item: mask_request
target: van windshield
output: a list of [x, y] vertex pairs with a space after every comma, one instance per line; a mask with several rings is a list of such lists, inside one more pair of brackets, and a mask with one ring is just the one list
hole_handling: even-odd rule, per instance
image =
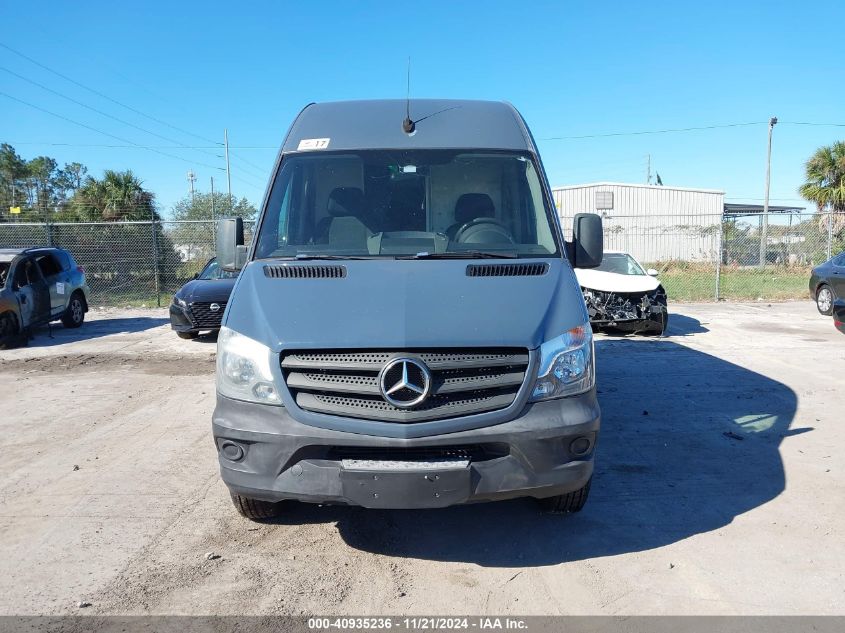
[[358, 258], [401, 256], [446, 257], [545, 257], [559, 253], [551, 213], [546, 204], [536, 165], [528, 154], [505, 152], [476, 152], [461, 150], [364, 150], [333, 153], [316, 152], [285, 157], [274, 183], [257, 239], [255, 258], [300, 257]]

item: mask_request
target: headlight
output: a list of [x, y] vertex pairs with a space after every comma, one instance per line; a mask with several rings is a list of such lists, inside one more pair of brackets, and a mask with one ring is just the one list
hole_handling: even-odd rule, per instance
[[226, 327], [222, 327], [218, 336], [217, 361], [217, 389], [220, 394], [227, 397], [259, 403], [279, 405], [281, 401], [270, 369], [273, 355], [269, 348], [254, 340], [238, 333]]
[[175, 305], [183, 308], [187, 308], [187, 303], [182, 299], [181, 299], [174, 295], [172, 302]]
[[589, 324], [574, 328], [555, 338], [542, 344], [540, 350], [541, 358], [537, 377], [531, 398], [534, 401], [544, 400], [580, 394], [592, 388], [595, 384], [594, 353], [592, 332]]

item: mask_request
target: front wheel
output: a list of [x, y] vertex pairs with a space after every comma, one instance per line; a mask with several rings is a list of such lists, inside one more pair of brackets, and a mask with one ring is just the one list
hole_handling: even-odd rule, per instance
[[11, 313], [0, 315], [0, 349], [6, 349], [13, 346], [15, 339], [20, 335], [17, 319], [15, 315]]
[[646, 335], [657, 336], [662, 336], [668, 326], [669, 315], [667, 311], [663, 310], [658, 316], [652, 316], [647, 322], [648, 328], [642, 333]]
[[545, 512], [557, 514], [573, 513], [581, 511], [586, 503], [589, 494], [592, 478], [592, 476], [583, 488], [564, 494], [538, 500], [542, 508]]
[[231, 499], [237, 511], [243, 516], [254, 521], [265, 521], [276, 517], [281, 514], [283, 504], [264, 501], [247, 497], [230, 492]]
[[64, 313], [61, 318], [61, 322], [65, 328], [78, 328], [83, 324], [85, 315], [85, 310], [82, 297], [79, 292], [75, 292], [71, 297], [68, 305]]
[[184, 339], [194, 339], [198, 337], [198, 333], [196, 332], [186, 331], [188, 332], [183, 332], [177, 331], [176, 333], [179, 338]]
[[833, 309], [834, 297], [832, 289], [827, 285], [821, 285], [817, 291], [816, 296], [816, 300], [817, 310], [823, 315], [828, 316], [832, 314]]

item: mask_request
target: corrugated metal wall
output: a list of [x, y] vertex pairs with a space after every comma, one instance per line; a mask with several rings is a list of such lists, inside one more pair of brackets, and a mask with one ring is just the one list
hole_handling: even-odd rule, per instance
[[[554, 199], [565, 233], [570, 237], [572, 217], [577, 213], [586, 211], [603, 215], [605, 228], [605, 249], [629, 252], [641, 261], [648, 262], [672, 260], [715, 262], [719, 246], [719, 237], [724, 201], [724, 192], [664, 187], [606, 183], [552, 189]], [[597, 192], [610, 192], [613, 196], [613, 209], [597, 210], [596, 196]]]

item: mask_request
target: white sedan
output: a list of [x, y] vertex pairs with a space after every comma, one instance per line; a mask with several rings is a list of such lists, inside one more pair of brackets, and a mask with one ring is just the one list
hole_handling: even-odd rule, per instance
[[574, 269], [583, 293], [593, 329], [611, 328], [631, 333], [663, 334], [668, 322], [668, 313], [666, 292], [656, 277], [658, 273], [655, 269], [646, 270], [628, 253], [605, 251], [601, 266], [591, 269]]

